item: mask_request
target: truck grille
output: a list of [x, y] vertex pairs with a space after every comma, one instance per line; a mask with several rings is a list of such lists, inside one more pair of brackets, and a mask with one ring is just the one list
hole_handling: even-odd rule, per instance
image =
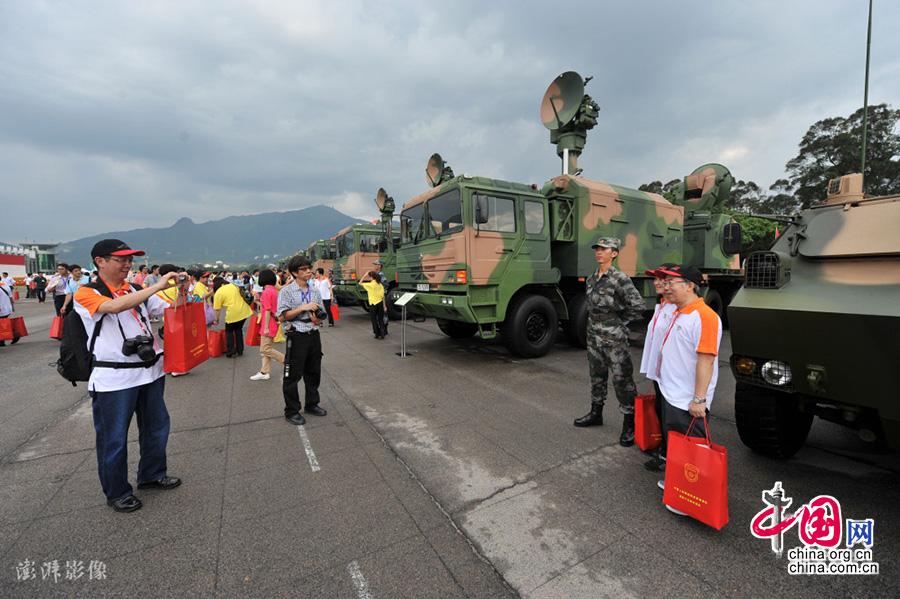
[[773, 252], [754, 252], [747, 258], [746, 269], [745, 287], [749, 288], [772, 289], [780, 287], [785, 281], [781, 280], [779, 276], [779, 272], [781, 265], [779, 256]]

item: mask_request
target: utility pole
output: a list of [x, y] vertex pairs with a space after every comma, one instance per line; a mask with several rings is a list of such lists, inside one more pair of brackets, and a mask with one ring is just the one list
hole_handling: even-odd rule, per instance
[[865, 74], [864, 101], [863, 130], [862, 141], [861, 164], [861, 171], [863, 178], [863, 193], [865, 188], [865, 169], [867, 145], [867, 123], [868, 101], [869, 68], [871, 41], [872, 19], [872, 6], [873, 0], [869, 0], [866, 60]]

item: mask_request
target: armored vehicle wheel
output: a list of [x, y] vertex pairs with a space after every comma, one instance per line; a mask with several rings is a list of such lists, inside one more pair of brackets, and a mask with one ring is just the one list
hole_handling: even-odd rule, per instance
[[438, 326], [443, 333], [452, 338], [456, 339], [471, 338], [478, 330], [478, 325], [473, 323], [468, 323], [456, 321], [452, 321], [443, 319], [436, 319]]
[[565, 327], [567, 337], [570, 343], [575, 347], [586, 348], [587, 308], [586, 296], [583, 294], [579, 294], [570, 299], [568, 305], [569, 319]]
[[805, 443], [813, 418], [813, 413], [802, 411], [800, 398], [796, 395], [774, 391], [738, 382], [735, 393], [735, 414], [737, 428], [742, 442], [755, 452], [772, 457], [787, 458], [796, 453]]
[[719, 316], [724, 326], [726, 318], [726, 310], [724, 301], [721, 294], [716, 289], [709, 289], [706, 294], [704, 302]]
[[519, 356], [526, 358], [540, 357], [546, 354], [553, 345], [558, 327], [558, 318], [555, 310], [550, 300], [543, 296], [537, 295], [526, 295], [521, 297], [510, 306], [502, 329], [502, 333], [506, 344], [510, 351]]

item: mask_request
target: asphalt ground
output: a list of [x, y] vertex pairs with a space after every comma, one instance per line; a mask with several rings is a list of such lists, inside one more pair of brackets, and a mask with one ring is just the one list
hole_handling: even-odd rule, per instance
[[[392, 323], [386, 341], [373, 340], [367, 314], [344, 306], [338, 326], [323, 330], [323, 404], [329, 416], [309, 419], [302, 431], [283, 420], [279, 377], [255, 383], [248, 379], [260, 366], [255, 347], [238, 359], [215, 358], [183, 377], [167, 379], [166, 399], [172, 418], [168, 471], [185, 483], [169, 492], [138, 491], [145, 508], [132, 514], [118, 514], [106, 506], [97, 477], [90, 404], [83, 385], [73, 388], [50, 368], [58, 343], [47, 338], [52, 307], [27, 300], [17, 304], [32, 334], [0, 353], [0, 596], [62, 596], [459, 597], [643, 597], [698, 596], [891, 597], [900, 595], [898, 574], [900, 491], [897, 454], [877, 452], [840, 427], [816, 420], [808, 445], [791, 460], [775, 461], [753, 454], [740, 443], [733, 421], [733, 380], [727, 366], [729, 339], [723, 339], [720, 380], [712, 410], [712, 439], [728, 448], [730, 522], [721, 532], [664, 510], [656, 475], [641, 467], [646, 458], [637, 448], [622, 448], [617, 443], [621, 420], [613, 398], [605, 408], [605, 426], [576, 430], [571, 421], [589, 409], [587, 365], [584, 351], [559, 343], [549, 355], [536, 360], [515, 360], [498, 341], [450, 340], [431, 321], [407, 324], [410, 357], [398, 358], [400, 323]], [[767, 541], [752, 537], [749, 522], [762, 507], [761, 494], [779, 480], [796, 507], [821, 494], [838, 498], [844, 518], [875, 519], [873, 559], [881, 568], [876, 576], [789, 576], [786, 558], [775, 558]], [[67, 580], [66, 561], [83, 563], [85, 571], [79, 579]], [[89, 579], [88, 563], [105, 565], [105, 579]], [[786, 550], [800, 545], [795, 527], [784, 535]], [[137, 465], [136, 429], [129, 450], [132, 477]], [[21, 580], [23, 567], [33, 562], [35, 579]], [[57, 581], [50, 566], [61, 565]]]

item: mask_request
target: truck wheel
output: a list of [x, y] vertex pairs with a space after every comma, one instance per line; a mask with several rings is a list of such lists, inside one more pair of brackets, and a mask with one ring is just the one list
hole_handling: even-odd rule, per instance
[[726, 308], [721, 294], [716, 289], [709, 289], [706, 294], [704, 302], [720, 317], [724, 327], [726, 316]]
[[478, 324], [440, 319], [436, 319], [438, 326], [443, 333], [452, 338], [458, 339], [471, 338], [478, 330]]
[[755, 452], [772, 457], [781, 458], [791, 457], [804, 445], [813, 420], [813, 414], [801, 410], [801, 400], [797, 395], [779, 392], [738, 382], [735, 393], [735, 413], [737, 430], [743, 443]]
[[550, 300], [543, 296], [537, 295], [525, 295], [510, 306], [504, 323], [502, 332], [507, 346], [511, 352], [521, 357], [528, 358], [539, 357], [545, 355], [553, 345], [558, 327], [558, 318], [555, 310]]
[[570, 299], [568, 305], [569, 319], [565, 327], [567, 337], [570, 343], [575, 347], [586, 348], [587, 310], [586, 296], [583, 294], [579, 294]]

